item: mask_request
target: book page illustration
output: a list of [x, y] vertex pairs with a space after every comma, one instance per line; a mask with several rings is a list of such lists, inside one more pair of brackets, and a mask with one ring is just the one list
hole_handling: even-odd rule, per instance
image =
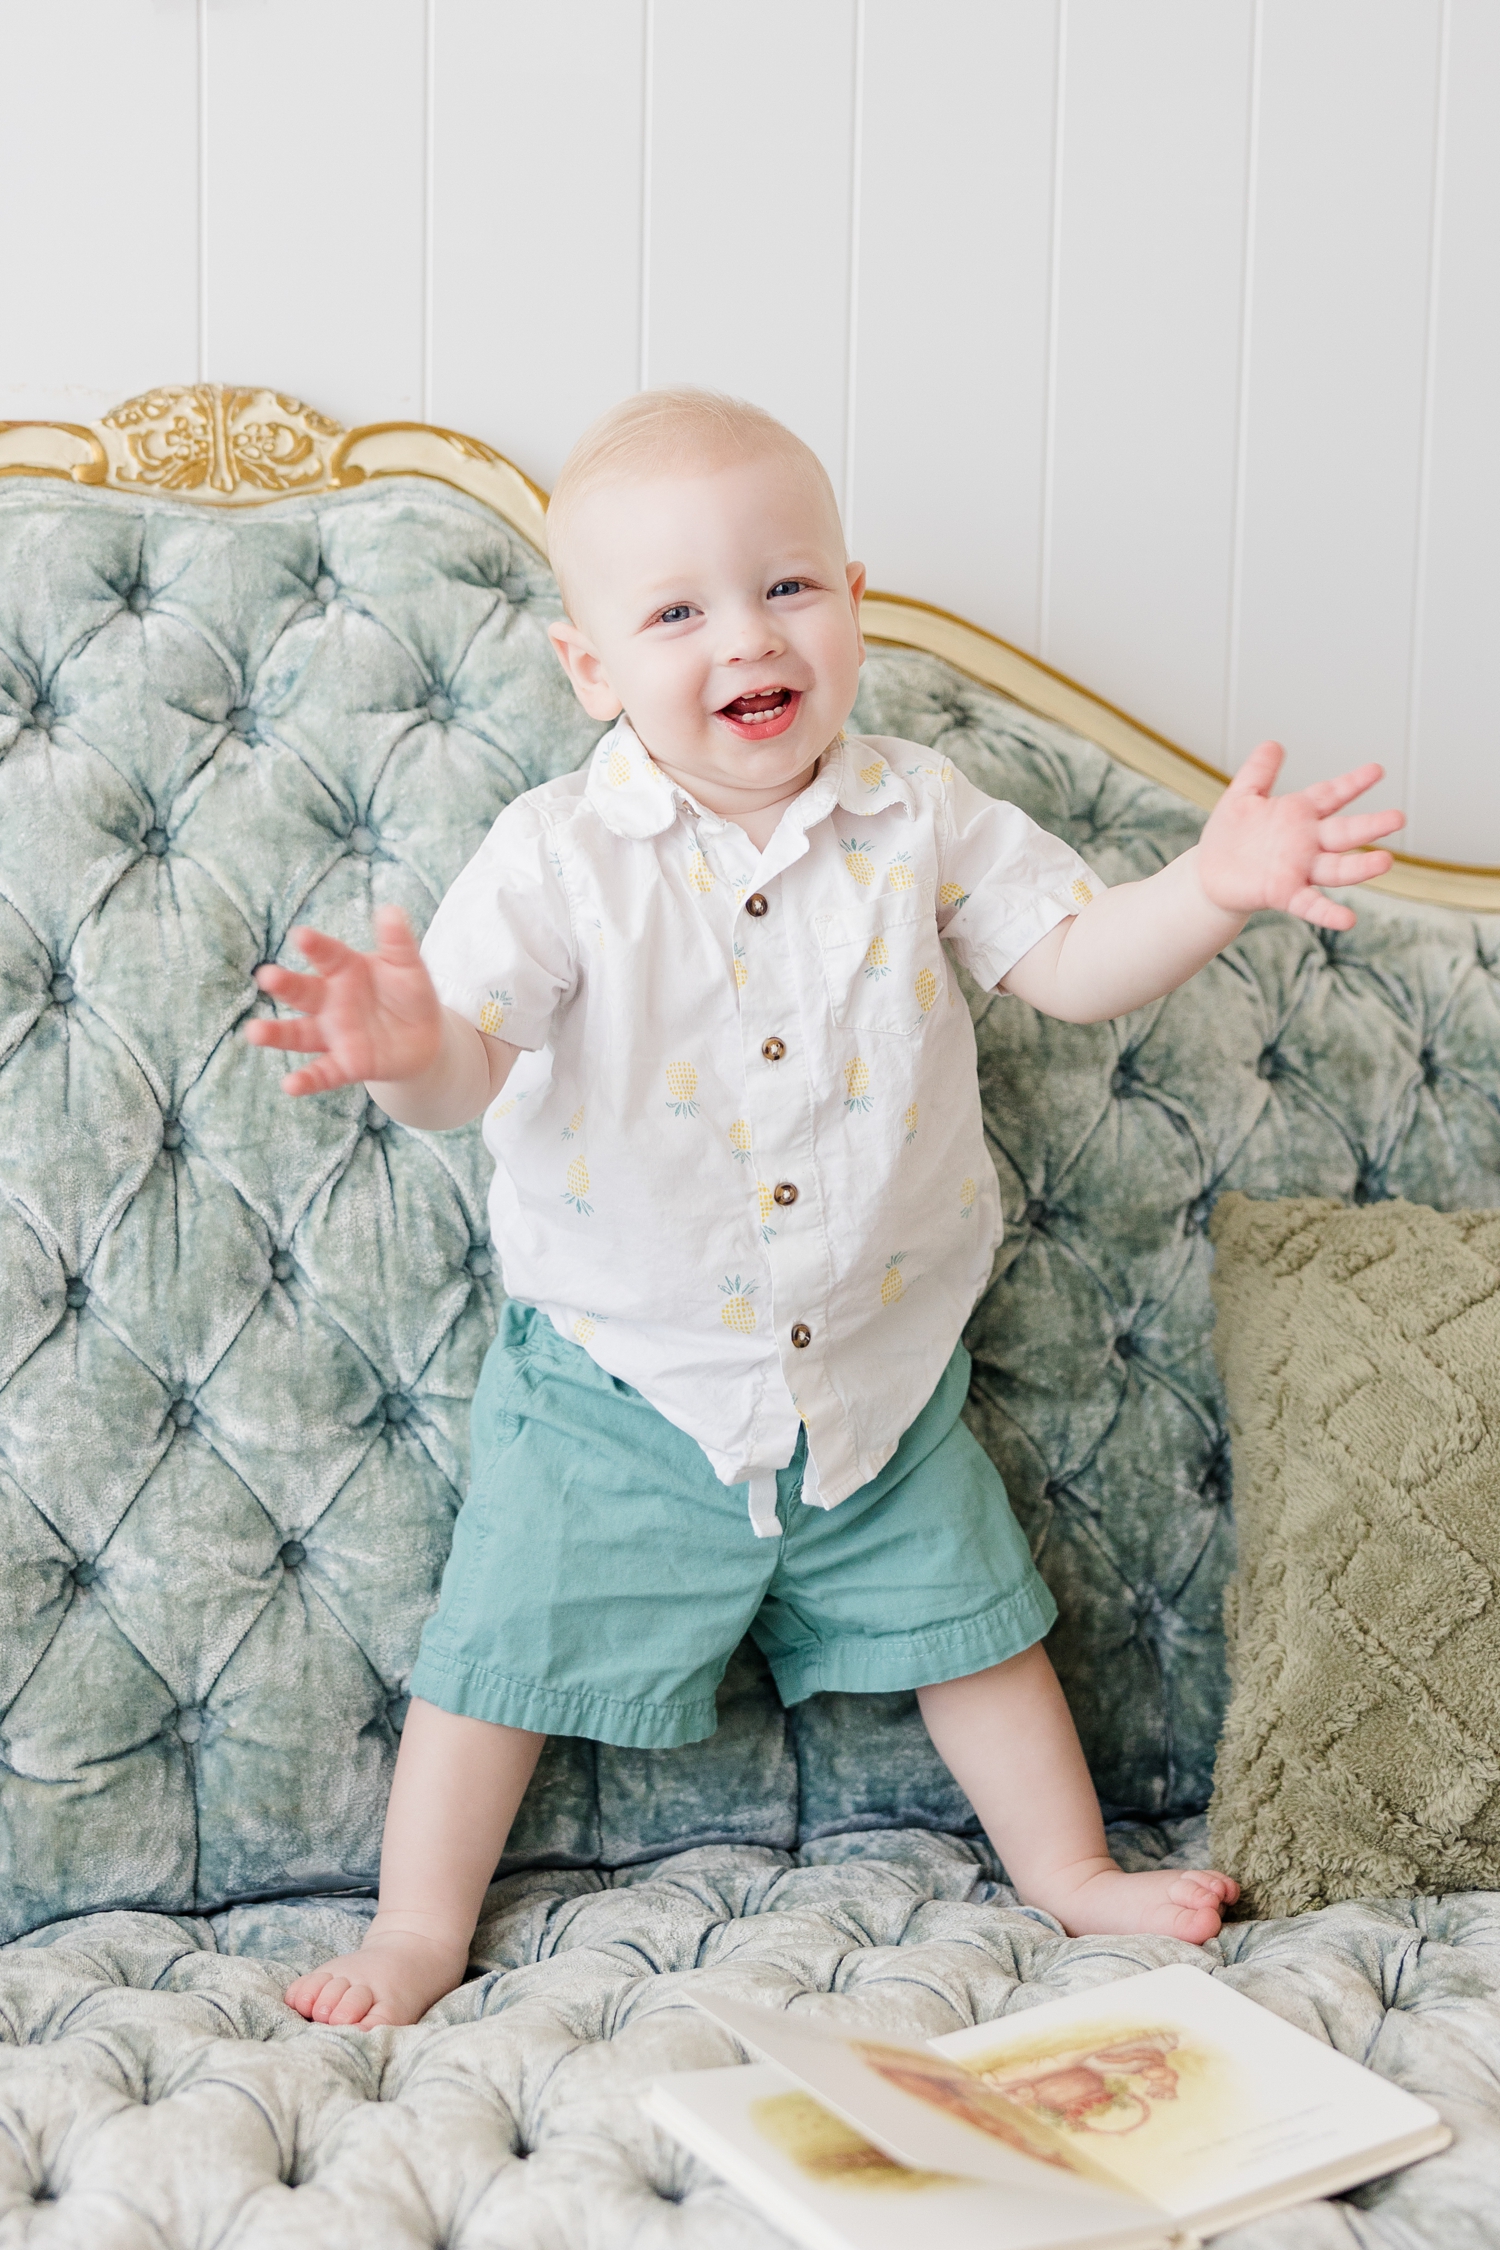
[[959, 2184], [952, 2175], [912, 2168], [895, 2161], [804, 2091], [796, 2090], [764, 2097], [752, 2103], [747, 2114], [754, 2128], [810, 2179], [821, 2185], [907, 2194]]

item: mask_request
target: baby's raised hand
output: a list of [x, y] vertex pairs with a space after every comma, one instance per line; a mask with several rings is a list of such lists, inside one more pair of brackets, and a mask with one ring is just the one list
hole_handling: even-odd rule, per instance
[[442, 1045], [442, 1007], [402, 910], [391, 904], [376, 909], [376, 949], [362, 954], [310, 926], [296, 926], [288, 933], [318, 974], [304, 975], [272, 963], [254, 971], [258, 986], [302, 1011], [296, 1020], [253, 1019], [243, 1027], [248, 1042], [313, 1054], [320, 1058], [282, 1077], [282, 1092], [298, 1095], [363, 1081], [390, 1082], [419, 1076], [437, 1057]]
[[1391, 853], [1360, 848], [1402, 828], [1405, 816], [1397, 810], [1336, 817], [1344, 806], [1382, 779], [1383, 769], [1374, 762], [1278, 799], [1270, 793], [1285, 754], [1279, 743], [1265, 742], [1251, 753], [1219, 800], [1205, 825], [1197, 851], [1198, 876], [1210, 900], [1228, 913], [1247, 914], [1261, 908], [1278, 908], [1327, 929], [1349, 929], [1357, 918], [1349, 907], [1326, 897], [1318, 886], [1346, 887], [1385, 873], [1393, 863]]

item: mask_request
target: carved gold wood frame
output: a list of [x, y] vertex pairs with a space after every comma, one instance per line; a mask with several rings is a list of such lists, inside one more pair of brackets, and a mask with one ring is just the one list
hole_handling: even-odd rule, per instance
[[[422, 476], [446, 483], [489, 506], [538, 551], [546, 553], [546, 493], [490, 445], [462, 433], [416, 422], [386, 422], [348, 430], [293, 398], [264, 388], [201, 384], [158, 388], [120, 406], [95, 424], [0, 422], [0, 477], [44, 475], [125, 492], [153, 491], [232, 510], [299, 494], [342, 489], [391, 476]], [[1026, 707], [1095, 741], [1118, 761], [1206, 809], [1214, 803], [1229, 778], [1043, 663], [944, 610], [897, 595], [870, 591], [863, 600], [862, 623], [870, 641], [929, 652]], [[1500, 912], [1500, 868], [1469, 867], [1399, 855], [1395, 869], [1372, 886], [1405, 898], [1471, 911]]]

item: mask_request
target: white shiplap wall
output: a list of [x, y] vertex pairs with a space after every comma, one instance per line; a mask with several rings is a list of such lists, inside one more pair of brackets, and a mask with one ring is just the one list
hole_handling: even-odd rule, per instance
[[1489, 677], [1500, 606], [1500, 7], [1495, 0], [557, 0], [553, 0], [0, 0], [0, 68], [29, 95], [6, 113], [6, 315], [0, 329], [0, 415], [86, 419], [159, 380], [270, 380], [348, 421], [429, 418], [486, 436], [546, 484], [584, 421], [639, 383], [691, 378], [755, 396], [800, 430], [828, 463], [874, 583], [946, 605], [1039, 654], [1219, 766], [1276, 732], [1299, 779], [1376, 755], [1412, 813], [1408, 849], [1466, 863], [1500, 862], [1500, 706]]

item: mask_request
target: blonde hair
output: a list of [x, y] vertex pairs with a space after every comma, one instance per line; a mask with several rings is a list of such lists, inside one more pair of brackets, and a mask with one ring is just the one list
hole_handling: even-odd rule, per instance
[[838, 504], [824, 465], [805, 442], [763, 408], [720, 392], [684, 386], [643, 391], [622, 401], [590, 425], [570, 450], [549, 501], [546, 520], [549, 559], [571, 615], [567, 586], [568, 554], [573, 518], [583, 497], [602, 486], [627, 483], [691, 466], [717, 467], [759, 457], [779, 457], [802, 476], [838, 524]]

